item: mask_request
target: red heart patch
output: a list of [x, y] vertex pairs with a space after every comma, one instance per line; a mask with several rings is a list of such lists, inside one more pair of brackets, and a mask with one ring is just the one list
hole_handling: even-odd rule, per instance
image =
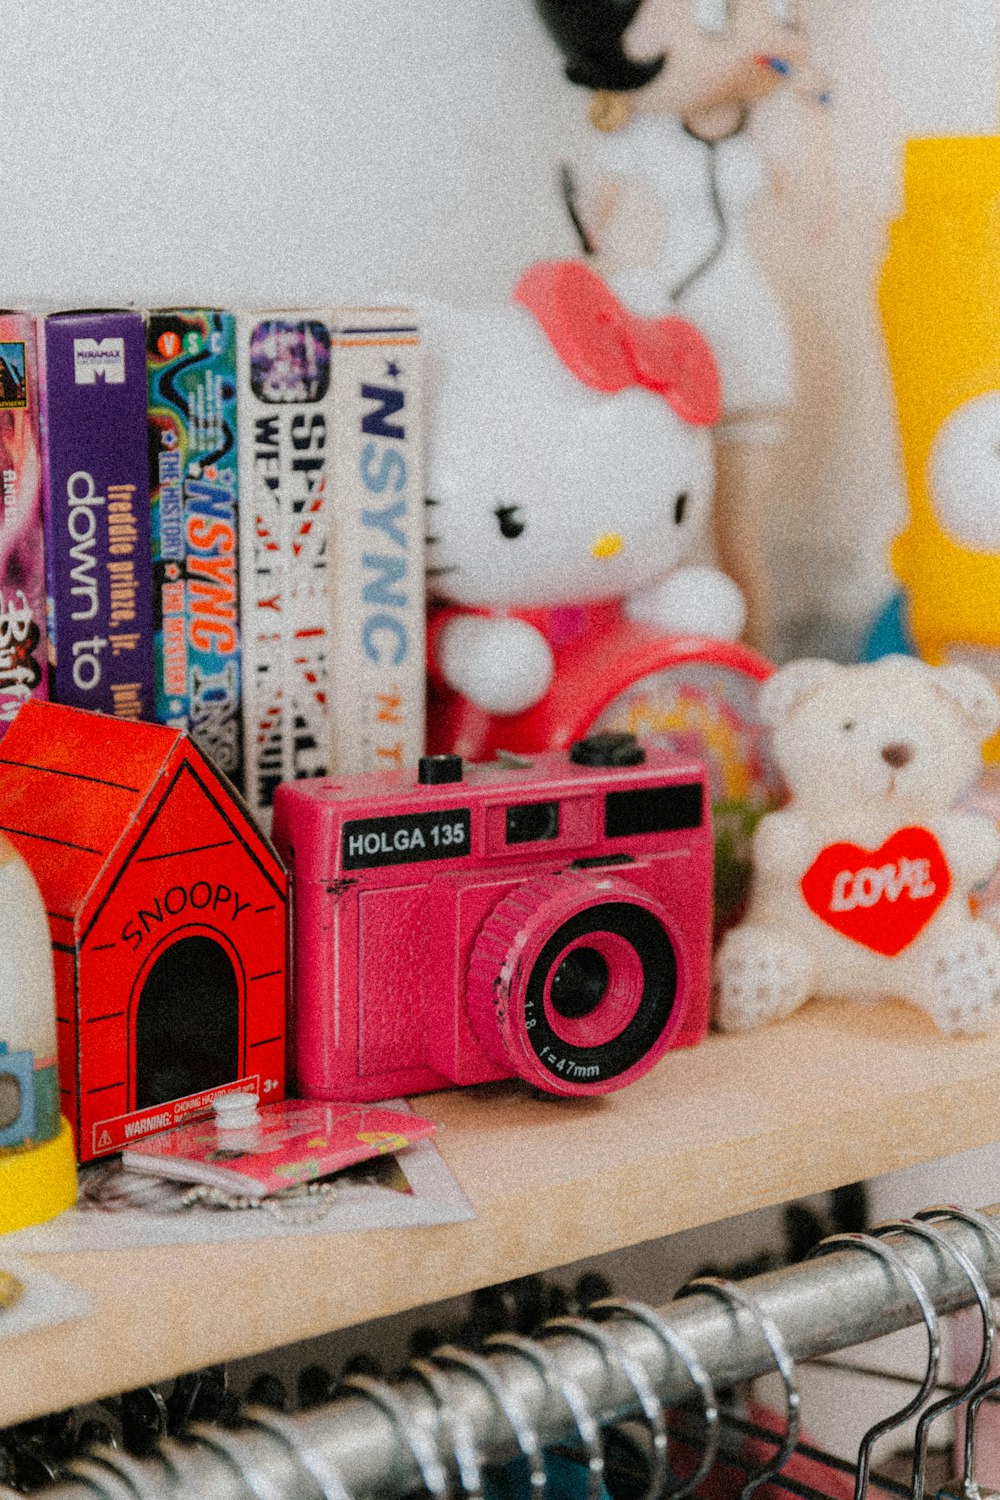
[[801, 879], [801, 890], [808, 906], [820, 919], [847, 938], [885, 956], [896, 956], [916, 938], [948, 895], [951, 884], [950, 868], [933, 833], [916, 825], [895, 831], [878, 850], [868, 850], [854, 843], [836, 843], [823, 848]]

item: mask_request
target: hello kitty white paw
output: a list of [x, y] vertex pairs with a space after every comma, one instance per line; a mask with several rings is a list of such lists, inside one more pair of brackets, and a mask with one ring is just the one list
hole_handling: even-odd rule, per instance
[[633, 595], [627, 600], [625, 610], [628, 617], [672, 634], [704, 635], [727, 640], [737, 640], [746, 623], [746, 605], [739, 587], [726, 575], [708, 566], [679, 567], [668, 577], [654, 587]]
[[475, 615], [460, 615], [445, 623], [436, 643], [437, 665], [446, 684], [490, 714], [514, 715], [531, 708], [543, 698], [552, 683], [554, 661], [551, 649], [541, 633], [527, 622], [513, 618], [491, 618]]
[[804, 946], [766, 929], [744, 926], [729, 932], [724, 939], [714, 964], [715, 1022], [724, 1031], [743, 1031], [790, 1014], [800, 1007], [809, 996], [813, 980], [813, 958]]

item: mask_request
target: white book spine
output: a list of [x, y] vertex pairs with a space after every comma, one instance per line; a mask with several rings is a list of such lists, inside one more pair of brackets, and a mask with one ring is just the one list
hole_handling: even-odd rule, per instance
[[240, 429], [240, 545], [244, 648], [244, 720], [247, 802], [268, 829], [275, 790], [280, 781], [326, 774], [332, 769], [332, 732], [329, 690], [331, 604], [329, 588], [329, 513], [331, 504], [333, 407], [330, 317], [326, 311], [241, 313], [237, 329]]
[[333, 366], [335, 479], [331, 526], [332, 641], [331, 686], [334, 708], [334, 761], [337, 775], [414, 766], [424, 749], [425, 704], [424, 437], [422, 428], [421, 351], [417, 320], [411, 309], [342, 309], [337, 311]]

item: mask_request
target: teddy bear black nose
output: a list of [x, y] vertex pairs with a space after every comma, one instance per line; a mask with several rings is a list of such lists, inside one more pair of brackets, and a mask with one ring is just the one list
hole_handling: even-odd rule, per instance
[[881, 751], [882, 758], [890, 766], [895, 769], [899, 769], [907, 765], [913, 758], [915, 752], [913, 746], [906, 742], [894, 742], [884, 746]]

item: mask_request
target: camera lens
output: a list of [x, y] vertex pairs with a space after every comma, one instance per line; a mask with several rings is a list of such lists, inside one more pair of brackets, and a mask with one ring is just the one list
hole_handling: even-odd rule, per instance
[[562, 960], [552, 978], [550, 986], [550, 1001], [555, 1013], [568, 1020], [581, 1019], [595, 1010], [605, 995], [609, 978], [609, 968], [606, 959], [593, 947], [581, 947], [575, 949]]
[[562, 871], [517, 884], [493, 909], [480, 928], [469, 962], [467, 1000], [472, 1027], [490, 1057], [535, 1085], [562, 1094], [606, 1092], [642, 1075], [667, 1049], [683, 1015], [685, 978], [680, 952], [674, 945], [671, 916], [650, 893], [604, 874], [596, 881], [578, 872]]

